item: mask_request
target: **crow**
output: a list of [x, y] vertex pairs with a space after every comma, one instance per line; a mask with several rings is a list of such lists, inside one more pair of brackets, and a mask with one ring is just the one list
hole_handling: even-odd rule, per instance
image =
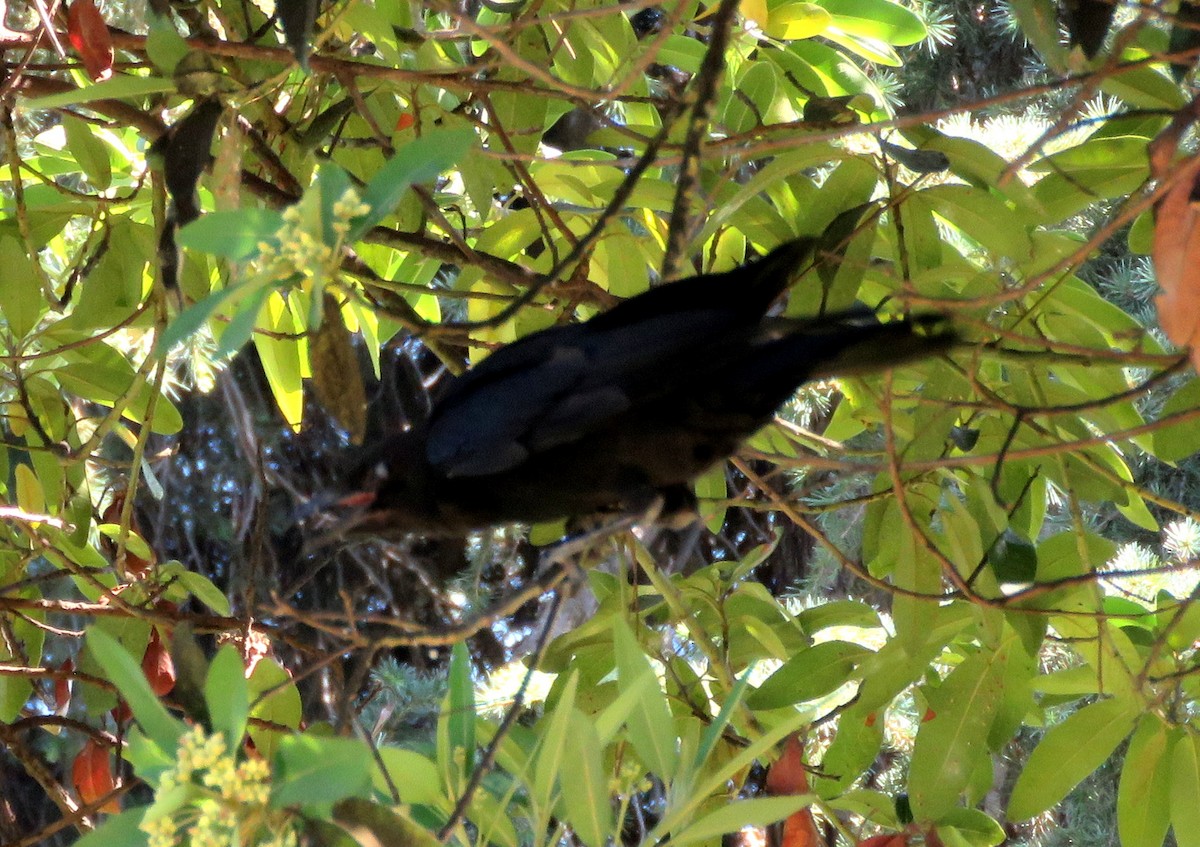
[[935, 315], [882, 322], [865, 308], [805, 319], [771, 316], [771, 307], [802, 268], [813, 262], [816, 241], [801, 237], [738, 269], [688, 278], [657, 286], [581, 323], [560, 325], [534, 332], [498, 350], [449, 384], [421, 425], [378, 441], [350, 475], [352, 495], [341, 500], [358, 508], [346, 525], [353, 535], [455, 535], [492, 526], [607, 514], [684, 513], [695, 506], [690, 483], [765, 425], [805, 380], [880, 371], [945, 351], [955, 339], [946, 319]]

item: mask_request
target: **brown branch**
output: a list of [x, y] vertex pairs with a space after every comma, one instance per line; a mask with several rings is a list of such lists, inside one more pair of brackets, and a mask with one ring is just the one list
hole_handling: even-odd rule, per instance
[[720, 81], [724, 72], [726, 61], [725, 57], [736, 12], [740, 5], [739, 0], [720, 0], [712, 21], [710, 41], [689, 97], [691, 111], [683, 148], [683, 160], [680, 167], [674, 203], [668, 224], [667, 245], [662, 264], [663, 279], [673, 279], [678, 275], [681, 257], [691, 234], [690, 223], [694, 215], [694, 193], [699, 183], [701, 156]]

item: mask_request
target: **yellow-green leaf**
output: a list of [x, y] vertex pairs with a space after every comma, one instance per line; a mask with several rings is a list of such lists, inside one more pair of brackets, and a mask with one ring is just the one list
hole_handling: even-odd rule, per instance
[[825, 32], [832, 22], [832, 17], [828, 11], [813, 3], [792, 1], [780, 5], [771, 10], [765, 32], [771, 37], [783, 40], [794, 40], [811, 38]]

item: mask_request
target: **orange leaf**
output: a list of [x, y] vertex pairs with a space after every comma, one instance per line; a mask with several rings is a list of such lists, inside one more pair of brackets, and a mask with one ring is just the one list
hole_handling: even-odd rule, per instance
[[[773, 795], [798, 795], [808, 792], [809, 784], [803, 757], [803, 748], [797, 733], [792, 733], [785, 742], [782, 756], [771, 765], [766, 778], [766, 791]], [[780, 847], [818, 847], [821, 843], [811, 811], [807, 809], [800, 809], [784, 821]]]
[[[114, 790], [115, 782], [107, 749], [91, 738], [76, 757], [72, 767], [72, 782], [82, 802], [89, 805], [101, 799]], [[120, 803], [115, 798], [101, 806], [101, 811], [108, 813], [120, 812]]]
[[176, 680], [176, 673], [171, 655], [162, 643], [157, 629], [153, 629], [142, 660], [142, 668], [151, 688], [157, 696], [162, 696], [170, 692], [174, 687]]
[[[1198, 347], [1200, 340], [1200, 276], [1194, 271], [1200, 264], [1200, 207], [1196, 197], [1200, 175], [1200, 156], [1185, 162], [1169, 178], [1173, 181], [1170, 188], [1156, 206], [1153, 242], [1153, 257], [1157, 280], [1163, 292], [1155, 298], [1160, 323], [1170, 340], [1179, 346]], [[1200, 352], [1193, 349], [1193, 364], [1200, 366]]]
[[803, 758], [803, 750], [798, 735], [794, 733], [787, 738], [782, 755], [770, 767], [766, 780], [766, 790], [773, 795], [796, 795], [805, 793], [810, 790]]
[[784, 821], [780, 847], [818, 847], [822, 844], [810, 809], [803, 809], [794, 813]]
[[68, 39], [80, 57], [89, 76], [96, 82], [111, 77], [114, 58], [114, 50], [107, 24], [92, 0], [73, 0], [68, 11]]

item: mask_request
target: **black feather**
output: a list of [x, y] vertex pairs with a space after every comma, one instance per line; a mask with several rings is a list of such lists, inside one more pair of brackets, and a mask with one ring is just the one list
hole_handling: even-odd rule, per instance
[[939, 316], [884, 323], [862, 309], [805, 320], [768, 316], [769, 309], [813, 253], [813, 241], [798, 239], [735, 271], [700, 276], [656, 287], [584, 323], [554, 327], [529, 335], [499, 350], [450, 385], [421, 427], [377, 444], [353, 482], [357, 491], [373, 492], [372, 504], [354, 520], [356, 532], [448, 534], [491, 525], [643, 509], [662, 496], [672, 497], [765, 424], [801, 383], [812, 378], [877, 371], [942, 352], [954, 336]]

